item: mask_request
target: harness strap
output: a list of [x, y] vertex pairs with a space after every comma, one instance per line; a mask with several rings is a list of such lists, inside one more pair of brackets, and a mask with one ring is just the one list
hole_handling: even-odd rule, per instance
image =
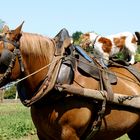
[[51, 90], [54, 86], [57, 78], [58, 72], [59, 71], [62, 59], [62, 56], [56, 56], [54, 59], [54, 63], [51, 64], [49, 70], [48, 75], [47, 73], [47, 78], [45, 79], [43, 83], [39, 89], [35, 94], [30, 100], [25, 100], [24, 99], [23, 104], [28, 107], [32, 105], [32, 104], [36, 102], [43, 97], [50, 91], [51, 91]]
[[107, 101], [105, 96], [104, 99], [102, 103], [102, 108], [101, 109], [98, 113], [97, 120], [94, 121], [90, 130], [92, 130], [90, 132], [85, 139], [86, 140], [91, 140], [91, 138], [93, 138], [97, 133], [100, 129], [102, 122], [102, 120], [104, 116], [106, 108], [106, 103]]
[[[107, 99], [104, 95], [104, 99], [102, 103], [101, 110], [97, 113], [97, 117], [94, 121], [93, 119], [93, 123], [90, 129], [90, 130], [87, 135], [85, 139], [86, 140], [91, 140], [91, 138], [93, 138], [97, 133], [100, 129], [102, 121], [103, 118], [105, 114], [106, 106]], [[104, 91], [104, 86], [105, 88], [104, 84], [105, 85], [104, 77], [103, 74], [104, 76], [104, 71], [103, 71], [99, 69], [99, 74], [100, 86], [100, 90], [103, 91]], [[93, 59], [94, 60], [96, 65], [98, 66], [96, 67], [101, 67], [99, 63], [95, 60]], [[106, 74], [108, 73], [106, 72], [105, 72]], [[108, 79], [107, 81], [109, 81]], [[108, 93], [107, 94], [108, 96]]]
[[0, 41], [1, 39], [4, 43], [4, 48], [8, 49], [7, 48], [6, 43], [10, 43], [11, 44], [15, 47], [16, 51], [16, 55], [18, 56], [18, 59], [20, 67], [21, 72], [24, 72], [24, 68], [23, 64], [20, 50], [19, 51], [20, 46], [19, 42], [14, 42], [6, 39], [5, 36], [2, 38], [0, 38]]
[[[53, 61], [55, 63], [51, 63], [47, 76], [43, 83], [40, 87], [39, 89], [32, 98], [28, 100], [24, 100], [23, 103], [24, 105], [28, 107], [32, 105], [32, 104], [36, 102], [43, 97], [50, 91], [54, 88], [57, 78], [60, 68], [61, 64], [62, 64], [62, 60], [64, 57], [65, 48], [67, 48], [70, 44], [70, 43], [69, 39], [65, 39], [63, 42], [61, 49], [61, 53], [58, 54], [54, 56]], [[58, 52], [57, 48], [56, 47], [56, 52]]]
[[17, 50], [17, 54], [20, 67], [21, 72], [23, 73], [24, 71], [24, 67], [22, 59], [21, 53], [19, 49], [15, 49]]
[[109, 81], [108, 74], [107, 72], [103, 70], [102, 73], [102, 79], [104, 87], [107, 92], [107, 99], [108, 101], [112, 101], [114, 97], [113, 94], [114, 96], [111, 85]]
[[100, 67], [99, 71], [100, 81], [100, 90], [103, 90], [101, 91], [106, 90], [107, 92], [107, 100], [112, 101], [114, 97], [113, 94], [114, 96], [111, 85], [109, 81], [108, 72], [105, 67], [104, 69], [103, 67], [103, 71], [101, 68], [101, 65], [97, 62], [95, 58], [93, 58], [94, 61], [98, 68], [99, 67]]

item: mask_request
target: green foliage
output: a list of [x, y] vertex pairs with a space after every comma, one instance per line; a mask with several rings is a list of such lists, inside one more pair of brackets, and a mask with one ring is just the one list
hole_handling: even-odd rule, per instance
[[36, 130], [33, 123], [32, 122], [30, 115], [29, 108], [24, 107], [21, 103], [7, 103], [5, 104], [1, 104], [0, 109], [0, 140], [9, 140], [17, 138], [20, 138], [28, 135], [32, 135], [36, 134]]
[[14, 99], [16, 94], [16, 86], [12, 86], [7, 89], [6, 90], [4, 96], [5, 99]]
[[88, 46], [90, 47], [86, 47], [85, 51], [90, 54], [91, 54], [95, 53], [93, 51], [93, 46]]
[[135, 57], [136, 62], [140, 62], [140, 46], [139, 44], [137, 51], [137, 53]]
[[138, 62], [140, 62], [140, 54], [138, 52], [135, 57], [135, 61]]
[[76, 31], [76, 32], [72, 34], [72, 37], [75, 45], [79, 45], [80, 41], [80, 35], [83, 34], [81, 31]]
[[115, 140], [130, 140], [127, 134], [126, 134], [121, 137]]
[[137, 53], [140, 54], [140, 45], [138, 45]]
[[115, 55], [119, 60], [124, 60], [125, 58], [124, 54], [121, 52], [120, 52]]
[[2, 30], [3, 26], [5, 23], [1, 18], [0, 20], [0, 33]]

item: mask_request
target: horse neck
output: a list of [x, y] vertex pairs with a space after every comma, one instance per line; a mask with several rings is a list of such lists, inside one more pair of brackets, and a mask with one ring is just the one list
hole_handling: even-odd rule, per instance
[[29, 92], [33, 92], [38, 86], [42, 80], [44, 80], [46, 76], [48, 71], [48, 67], [45, 66], [47, 66], [52, 61], [54, 54], [54, 44], [52, 40], [50, 39], [49, 38], [34, 34], [23, 33], [23, 35], [20, 41], [21, 46], [21, 50], [23, 62], [25, 69], [24, 76], [30, 75], [31, 74], [35, 72], [44, 67], [46, 68], [35, 74], [31, 76], [24, 81], [24, 83], [27, 87], [29, 91]]

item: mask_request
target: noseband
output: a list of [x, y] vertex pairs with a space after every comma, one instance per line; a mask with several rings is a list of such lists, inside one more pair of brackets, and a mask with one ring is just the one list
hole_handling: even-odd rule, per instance
[[[6, 64], [9, 64], [8, 67], [5, 72], [3, 76], [3, 77], [0, 78], [0, 86], [2, 86], [6, 83], [8, 82], [10, 76], [16, 60], [16, 56], [18, 59], [19, 63], [21, 72], [24, 72], [24, 69], [22, 61], [20, 49], [20, 45], [19, 42], [17, 42], [11, 41], [5, 38], [5, 36], [0, 36], [0, 41], [3, 41], [4, 42], [4, 46], [5, 52], [9, 55], [10, 55], [9, 59], [12, 59]], [[9, 43], [13, 45], [14, 47], [14, 48], [13, 52], [9, 51], [7, 45], [6, 47], [6, 43]]]

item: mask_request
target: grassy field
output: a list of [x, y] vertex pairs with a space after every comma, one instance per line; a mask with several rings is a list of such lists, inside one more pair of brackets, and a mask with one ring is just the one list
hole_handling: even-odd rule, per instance
[[130, 140], [127, 135], [123, 135], [123, 136], [115, 140]]
[[[17, 103], [0, 103], [0, 140], [38, 140], [37, 136], [36, 135], [36, 131], [31, 119], [30, 114], [30, 109], [23, 106], [20, 102], [15, 102]], [[129, 139], [126, 134], [122, 137], [117, 139], [118, 140], [129, 140]]]
[[35, 135], [36, 133], [36, 131], [31, 119], [30, 115], [29, 108], [24, 107], [21, 103], [1, 103], [0, 106], [0, 140], [12, 140], [19, 139], [19, 138], [31, 135]]

